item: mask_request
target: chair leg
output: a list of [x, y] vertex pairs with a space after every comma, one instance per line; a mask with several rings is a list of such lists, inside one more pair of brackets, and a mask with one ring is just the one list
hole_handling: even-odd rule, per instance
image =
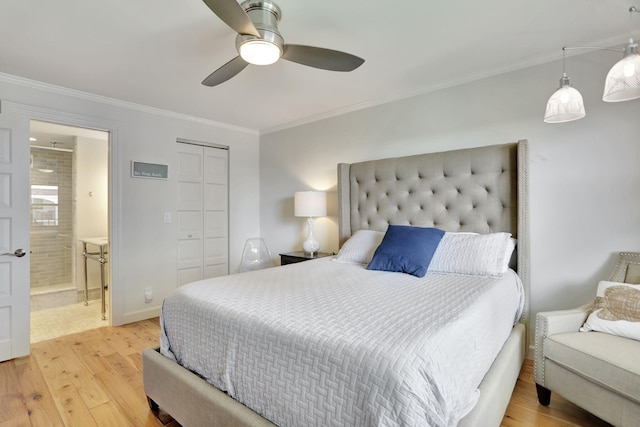
[[548, 389], [536, 383], [536, 387], [539, 403], [544, 406], [548, 406], [550, 404], [551, 390]]

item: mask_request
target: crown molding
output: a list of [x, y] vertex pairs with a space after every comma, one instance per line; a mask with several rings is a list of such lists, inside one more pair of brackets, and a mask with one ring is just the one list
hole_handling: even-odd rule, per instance
[[[329, 111], [260, 130], [260, 135], [264, 135], [327, 119], [361, 110], [428, 94], [453, 87], [493, 77], [504, 74], [561, 60], [561, 45], [556, 51], [515, 63], [510, 64], [480, 73], [471, 74], [459, 79], [452, 79], [436, 82], [431, 85], [406, 92], [384, 97], [369, 100], [342, 108]], [[621, 41], [628, 40], [629, 36], [621, 34], [607, 39], [586, 43], [590, 45], [600, 45], [604, 47], [625, 46]], [[577, 55], [586, 55], [590, 52], [577, 52], [567, 53], [567, 57]], [[631, 36], [636, 40], [640, 39], [640, 33], [635, 33]], [[618, 60], [612, 56], [612, 66]]]
[[4, 73], [0, 73], [0, 82], [21, 86], [56, 94], [94, 102], [140, 112], [186, 121], [217, 127], [222, 129], [254, 135], [260, 134], [257, 130], [227, 124], [208, 119], [184, 114], [162, 109], [134, 103], [104, 96], [51, 84]]

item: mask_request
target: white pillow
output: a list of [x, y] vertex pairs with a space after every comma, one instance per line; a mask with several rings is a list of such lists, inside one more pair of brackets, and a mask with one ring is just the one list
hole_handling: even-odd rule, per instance
[[385, 234], [386, 233], [382, 232], [371, 230], [359, 230], [346, 241], [338, 253], [334, 260], [339, 262], [355, 264], [362, 264], [367, 265], [372, 259], [376, 249], [380, 244]]
[[489, 276], [500, 276], [508, 271], [510, 258], [515, 247], [515, 242], [510, 233], [502, 232], [485, 234], [469, 233], [459, 233], [447, 232], [441, 240], [428, 268], [428, 272], [450, 273]]
[[636, 285], [618, 282], [600, 281], [597, 290], [597, 296], [594, 302], [595, 306], [595, 310], [588, 317], [585, 323], [580, 329], [581, 332], [597, 331], [629, 338], [636, 340], [640, 340], [640, 285]]

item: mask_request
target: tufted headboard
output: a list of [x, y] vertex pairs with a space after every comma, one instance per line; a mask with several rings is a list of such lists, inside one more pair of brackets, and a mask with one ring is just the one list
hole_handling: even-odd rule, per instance
[[[339, 229], [340, 244], [359, 229], [386, 231], [389, 224], [410, 225], [441, 228], [447, 231], [463, 231], [483, 233], [502, 231], [510, 232], [517, 240], [517, 271], [525, 287], [527, 302], [529, 298], [528, 226], [527, 203], [528, 198], [527, 167], [528, 157], [527, 140], [515, 143], [401, 157], [338, 165]], [[528, 313], [528, 303], [521, 320], [526, 321]]]

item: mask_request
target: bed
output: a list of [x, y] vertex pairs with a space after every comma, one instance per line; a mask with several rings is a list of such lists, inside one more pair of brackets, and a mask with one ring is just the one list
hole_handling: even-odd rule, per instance
[[[449, 235], [471, 233], [486, 235], [509, 233], [518, 241], [511, 270], [498, 278], [428, 272], [424, 277], [370, 270], [364, 265], [327, 258], [191, 284], [173, 293], [163, 303], [161, 348], [143, 351], [143, 384], [152, 409], [162, 408], [183, 425], [258, 426], [285, 425], [500, 425], [525, 354], [529, 286], [527, 208], [527, 141], [517, 143], [338, 165], [339, 230], [342, 251], [363, 235], [383, 234], [390, 226], [438, 227]], [[425, 308], [417, 303], [435, 298], [430, 292], [454, 295], [448, 305]], [[479, 301], [514, 300], [509, 311]], [[222, 326], [211, 326], [218, 312], [228, 312]], [[468, 313], [485, 313], [482, 323], [469, 319]], [[487, 318], [499, 321], [500, 325], [486, 327]], [[283, 368], [284, 353], [294, 354]], [[485, 354], [482, 349], [489, 341], [493, 349]], [[461, 357], [447, 364], [447, 354]], [[501, 330], [497, 337], [486, 331]], [[211, 314], [210, 306], [216, 306], [216, 314]], [[437, 331], [428, 336], [424, 329]]]

